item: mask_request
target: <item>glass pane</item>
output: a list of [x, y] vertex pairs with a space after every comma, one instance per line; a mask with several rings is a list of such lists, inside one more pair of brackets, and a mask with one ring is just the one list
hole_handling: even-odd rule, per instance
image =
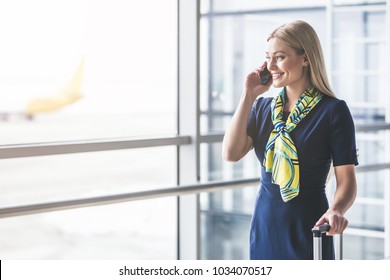
[[[201, 17], [200, 49], [200, 99], [202, 119], [201, 128], [201, 133], [216, 132], [223, 133], [239, 101], [243, 86], [245, 75], [261, 64], [265, 59], [265, 53], [267, 46], [266, 37], [275, 28], [288, 21], [298, 18], [308, 21], [317, 31], [324, 45], [325, 33], [325, 11], [319, 10], [308, 11], [304, 10], [290, 10], [286, 11], [270, 11], [266, 13], [257, 13], [211, 17]], [[264, 96], [272, 96], [281, 90], [272, 88]]]
[[201, 194], [201, 259], [249, 259], [249, 231], [252, 212], [255, 200], [258, 190], [258, 186], [254, 184], [250, 186], [237, 189], [233, 189], [217, 192]]
[[362, 133], [364, 132], [359, 132], [356, 137], [357, 139], [357, 146], [359, 155], [358, 160], [360, 165], [376, 164], [388, 162], [388, 155], [382, 151], [385, 151], [388, 143], [382, 140], [388, 138], [389, 132], [385, 130], [384, 131], [368, 132]]
[[[383, 200], [385, 193], [384, 194], [385, 188], [389, 185], [386, 181], [388, 174], [388, 170], [377, 170], [379, 171], [361, 172], [358, 171], [356, 175], [357, 179], [358, 197], [355, 203], [349, 211], [351, 211], [356, 207], [359, 212], [362, 207], [373, 207], [369, 209], [376, 209], [377, 213], [375, 211], [371, 211], [376, 215], [380, 222], [374, 227], [379, 228], [383, 228], [383, 218], [384, 212], [383, 205], [366, 205], [362, 202], [359, 202], [359, 198], [367, 199], [379, 199], [379, 201]], [[330, 202], [333, 198], [336, 186], [335, 176], [332, 176], [330, 180], [327, 185], [327, 192]], [[366, 221], [359, 216], [359, 217], [355, 215], [354, 218], [355, 219], [354, 224], [357, 225], [363, 225]], [[368, 221], [367, 222], [368, 225], [374, 225], [374, 222]], [[372, 221], [377, 221], [374, 217]]]
[[1, 173], [0, 178], [0, 193], [0, 205], [4, 207], [25, 204], [98, 196], [147, 190], [176, 185], [176, 147], [165, 147], [99, 152], [53, 156], [0, 160]]
[[386, 54], [386, 44], [383, 42], [372, 42], [340, 41], [334, 43], [333, 52], [333, 67], [337, 73], [333, 76], [346, 75], [354, 75], [361, 74], [363, 70], [372, 71], [370, 72], [379, 75], [381, 70], [385, 70], [387, 65], [385, 60], [383, 59]]
[[367, 229], [379, 231], [384, 231], [384, 209], [383, 205], [370, 205], [359, 203], [355, 203], [348, 211], [346, 216], [349, 222], [350, 227]]
[[236, 163], [227, 162], [223, 160], [221, 155], [222, 147], [222, 143], [215, 143], [211, 144], [201, 144], [201, 175], [202, 181], [206, 182], [216, 180], [231, 180], [235, 178], [255, 178], [260, 176], [260, 168], [259, 163], [253, 151], [248, 153], [246, 157], [240, 161]]
[[362, 236], [356, 236], [345, 234], [343, 242], [344, 246], [343, 245], [344, 251], [344, 258], [354, 260], [376, 260], [384, 258], [384, 240], [379, 238], [366, 237]]
[[349, 226], [355, 228], [360, 228], [379, 231], [384, 231], [384, 205], [369, 205], [361, 203], [355, 203], [347, 212], [346, 216], [349, 222]]
[[335, 71], [332, 77], [332, 87], [337, 97], [346, 101], [354, 119], [356, 124], [363, 123], [384, 122], [386, 113], [386, 96], [381, 94], [372, 94], [375, 93], [386, 92], [386, 84], [387, 78], [383, 75], [379, 75], [347, 74]]
[[[385, 5], [377, 6], [375, 11], [367, 2], [371, 3], [374, 1], [341, 1], [332, 1], [338, 4], [366, 4], [367, 10], [362, 6], [357, 9], [351, 9], [335, 10], [333, 26], [333, 63], [332, 80], [337, 96], [347, 101], [356, 124], [386, 122], [388, 108], [387, 89], [388, 78], [386, 61], [382, 58], [387, 57], [388, 48], [385, 36], [387, 27], [386, 20]], [[358, 198], [346, 215], [350, 223], [351, 230], [356, 229], [368, 229], [381, 232], [385, 230], [385, 222], [384, 191], [387, 185], [388, 170], [379, 170], [381, 171], [357, 172]], [[388, 150], [387, 143], [388, 131], [378, 131], [376, 132], [357, 132], [357, 147], [359, 151], [359, 160], [360, 166], [384, 163], [389, 161], [388, 155], [383, 152]], [[344, 244], [344, 255], [346, 259], [382, 259], [384, 255], [384, 247], [385, 243], [383, 239], [364, 236], [356, 236], [346, 234]], [[359, 235], [364, 233], [356, 232]]]
[[177, 0], [148, 0], [139, 2], [120, 0], [101, 0], [97, 1], [77, 0], [40, 0], [36, 1], [20, 0], [18, 1], [3, 1], [0, 10], [0, 34], [2, 41], [0, 48], [0, 135], [8, 135], [0, 140], [1, 144], [67, 140], [72, 139], [117, 137], [163, 133], [176, 133], [177, 59]]
[[70, 210], [12, 218], [0, 219], [0, 259], [89, 259], [94, 260], [123, 259], [152, 259], [176, 259], [177, 245], [177, 213], [176, 198], [172, 197], [95, 207]]
[[386, 28], [386, 17], [385, 10], [373, 10], [369, 11], [364, 9], [352, 10], [343, 9], [345, 10], [335, 10], [334, 14], [333, 34], [334, 38], [332, 52], [332, 85], [338, 97], [347, 101], [349, 105], [356, 123], [379, 122], [385, 121], [386, 107], [387, 102], [386, 95], [373, 93], [387, 92], [387, 77], [386, 72], [387, 66], [386, 62], [383, 58], [387, 56], [388, 48], [383, 32]]
[[384, 198], [384, 190], [387, 185], [388, 187], [388, 182], [385, 181], [387, 170], [379, 170], [381, 171], [365, 172], [357, 172], [358, 192], [358, 196], [362, 197], [382, 199]]
[[354, 10], [348, 10], [336, 11], [333, 13], [334, 19], [334, 26], [333, 30], [334, 34], [334, 38], [350, 39], [369, 38], [384, 38], [385, 34], [383, 30], [385, 27], [386, 21], [385, 6], [383, 6], [383, 10], [376, 11]]

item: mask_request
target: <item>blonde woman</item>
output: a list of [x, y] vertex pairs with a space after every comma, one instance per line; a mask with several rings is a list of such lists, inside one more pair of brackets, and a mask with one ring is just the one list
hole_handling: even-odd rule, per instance
[[[323, 243], [323, 259], [334, 259], [332, 235], [343, 232], [348, 223], [344, 215], [356, 198], [356, 187], [355, 167], [358, 163], [356, 152], [354, 124], [349, 110], [345, 102], [336, 98], [329, 84], [319, 39], [314, 29], [305, 21], [293, 21], [277, 28], [268, 36], [268, 48], [264, 64], [247, 76], [243, 92], [237, 109], [226, 131], [223, 142], [223, 158], [228, 161], [239, 161], [253, 148], [259, 160], [261, 168], [261, 184], [252, 219], [250, 233], [250, 259], [313, 259], [313, 249], [311, 228], [316, 225], [327, 223], [331, 226]], [[332, 162], [337, 186], [331, 205], [329, 205], [325, 192], [326, 179]], [[264, 98], [260, 96], [272, 86], [281, 89], [281, 93], [274, 98]], [[267, 69], [272, 77], [267, 81], [261, 81], [260, 77]]]

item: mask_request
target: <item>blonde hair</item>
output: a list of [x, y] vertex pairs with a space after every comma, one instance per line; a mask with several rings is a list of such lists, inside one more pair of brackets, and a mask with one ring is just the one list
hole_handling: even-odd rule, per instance
[[275, 29], [268, 37], [267, 41], [273, 38], [276, 38], [282, 41], [294, 49], [298, 55], [304, 55], [309, 63], [308, 77], [310, 82], [320, 91], [328, 96], [335, 97], [335, 96], [330, 86], [327, 74], [323, 55], [320, 41], [314, 29], [307, 23], [300, 20], [296, 20], [283, 25]]

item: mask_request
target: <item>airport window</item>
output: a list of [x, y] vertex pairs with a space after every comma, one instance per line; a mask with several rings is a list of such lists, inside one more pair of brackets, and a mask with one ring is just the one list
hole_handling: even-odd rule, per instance
[[[177, 0], [124, 1], [50, 0], [27, 1], [21, 0], [0, 2], [0, 34], [2, 41], [0, 48], [0, 118], [1, 170], [1, 209], [125, 194], [175, 186], [177, 182], [177, 148], [173, 145], [161, 147], [148, 143], [155, 140], [157, 135], [177, 136]], [[1, 243], [1, 259], [177, 259], [177, 198], [171, 197], [141, 201], [6, 218], [0, 219]], [[45, 145], [51, 150], [48, 155], [14, 158], [14, 154], [3, 151], [10, 149], [34, 150]], [[83, 147], [96, 144], [103, 148], [88, 153], [71, 151], [75, 141]], [[134, 138], [141, 149], [116, 149]]]
[[2, 62], [0, 66], [0, 106], [1, 134], [7, 136], [0, 139], [1, 144], [25, 143], [98, 138], [139, 136], [177, 133], [176, 121], [177, 107], [177, 6], [176, 0], [156, 1], [152, 0], [137, 2], [118, 0], [80, 1], [40, 0], [38, 1], [8, 1], [2, 2], [0, 11], [1, 23], [0, 35], [3, 42], [0, 47], [0, 58]]
[[[223, 133], [235, 109], [239, 99], [245, 74], [252, 70], [262, 62], [266, 45], [265, 38], [269, 31], [290, 19], [302, 19], [311, 23], [317, 30], [324, 49], [331, 82], [337, 97], [347, 101], [357, 126], [357, 143], [359, 150], [359, 158], [358, 179], [359, 189], [357, 201], [347, 214], [351, 224], [345, 234], [345, 241], [352, 243], [345, 246], [344, 255], [346, 259], [378, 259], [389, 255], [389, 248], [383, 246], [388, 238], [389, 216], [386, 212], [386, 206], [389, 202], [388, 195], [389, 155], [380, 151], [389, 151], [389, 135], [386, 121], [389, 117], [388, 86], [388, 60], [386, 60], [388, 49], [388, 40], [386, 31], [386, 3], [375, 1], [321, 1], [313, 5], [313, 1], [296, 1], [292, 7], [289, 3], [268, 3], [248, 1], [204, 1], [201, 6], [201, 40], [200, 44], [201, 62], [201, 133], [208, 134]], [[248, 235], [251, 210], [247, 209], [249, 200], [241, 205], [247, 210], [240, 209], [239, 203], [246, 195], [237, 189], [234, 194], [229, 190], [216, 193], [202, 194], [201, 198], [202, 224], [202, 258], [233, 259], [247, 257]], [[222, 162], [215, 157], [222, 148], [215, 143], [203, 148], [202, 180], [214, 180], [218, 178], [245, 178], [256, 173], [258, 163], [247, 159], [231, 165]], [[331, 201], [335, 185], [331, 180], [328, 187], [329, 198]], [[255, 197], [258, 186], [254, 185], [250, 193]], [[213, 239], [214, 245], [210, 241], [215, 234], [224, 238]], [[368, 131], [358, 129], [360, 125], [366, 125]], [[369, 128], [369, 124], [378, 124], [378, 128]], [[241, 227], [242, 232], [238, 233], [236, 227]], [[234, 211], [229, 207], [234, 204]]]
[[[0, 5], [0, 35], [3, 39], [0, 48], [0, 167], [0, 193], [0, 257], [7, 259], [248, 259], [249, 223], [259, 186], [259, 163], [253, 153], [237, 163], [223, 162], [221, 155], [221, 144], [224, 132], [239, 100], [245, 75], [264, 61], [267, 34], [281, 24], [294, 19], [307, 20], [317, 31], [324, 49], [328, 71], [336, 96], [348, 102], [356, 125], [359, 162], [357, 169], [358, 198], [347, 214], [350, 224], [344, 234], [344, 259], [381, 259], [390, 257], [390, 201], [389, 66], [388, 1], [335, 0], [301, 1], [201, 0], [147, 0], [143, 1], [109, 0], [2, 1]], [[335, 187], [334, 176], [327, 186], [330, 201]], [[279, 91], [273, 88], [266, 96], [273, 96]]]

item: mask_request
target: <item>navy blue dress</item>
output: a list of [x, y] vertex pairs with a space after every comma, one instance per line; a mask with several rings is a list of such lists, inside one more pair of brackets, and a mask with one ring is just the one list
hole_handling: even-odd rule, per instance
[[[349, 109], [344, 101], [324, 95], [322, 99], [298, 125], [290, 134], [297, 148], [300, 171], [300, 192], [298, 196], [286, 203], [282, 200], [279, 186], [271, 183], [271, 173], [266, 173], [263, 164], [265, 147], [269, 138], [273, 126], [271, 118], [271, 104], [272, 98], [258, 98], [252, 108], [247, 128], [248, 135], [253, 139], [254, 149], [261, 166], [261, 182], [252, 219], [250, 233], [250, 259], [257, 259], [282, 260], [295, 259], [300, 260], [313, 259], [313, 245], [311, 229], [319, 218], [327, 211], [329, 205], [325, 192], [325, 183], [332, 159], [334, 166], [353, 164], [358, 165], [356, 150], [354, 124]], [[323, 236], [323, 259], [334, 259], [333, 244], [332, 237]]]

